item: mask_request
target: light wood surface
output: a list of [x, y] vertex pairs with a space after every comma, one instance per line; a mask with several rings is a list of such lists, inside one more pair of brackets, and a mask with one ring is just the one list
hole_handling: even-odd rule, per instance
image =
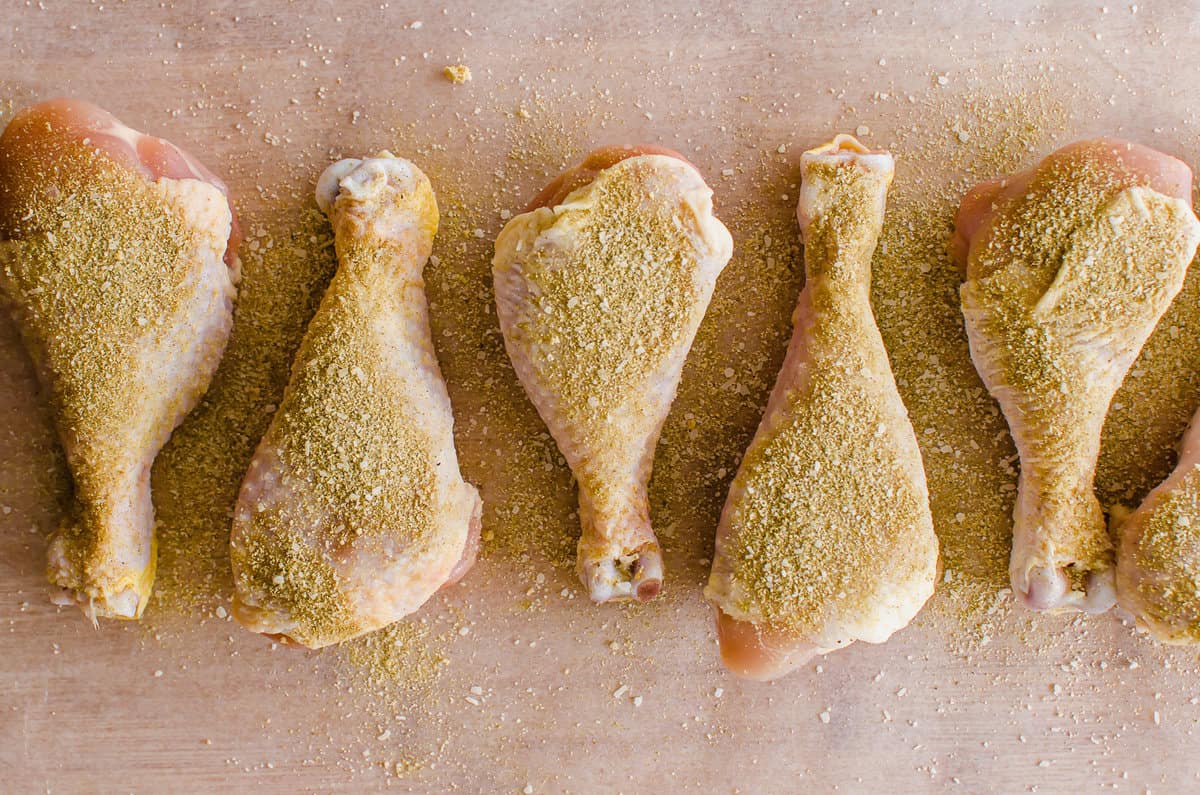
[[[458, 9], [422, 2], [8, 2], [0, 13], [0, 124], [29, 102], [67, 94], [95, 100], [131, 125], [186, 145], [229, 182], [252, 240], [303, 248], [319, 238], [300, 235], [316, 174], [335, 157], [389, 149], [417, 161], [433, 177], [446, 223], [429, 277], [436, 337], [456, 408], [462, 467], [489, 503], [483, 559], [462, 585], [437, 597], [416, 617], [407, 659], [445, 658], [435, 677], [372, 685], [346, 652], [278, 648], [221, 617], [229, 600], [219, 583], [191, 614], [153, 603], [142, 625], [105, 622], [96, 630], [75, 611], [48, 605], [43, 578], [45, 544], [67, 493], [63, 463], [28, 363], [6, 318], [0, 332], [0, 792], [453, 792], [696, 793], [891, 792], [1189, 792], [1200, 788], [1196, 651], [1158, 647], [1114, 617], [1033, 617], [1009, 607], [994, 547], [1011, 508], [1011, 445], [971, 369], [954, 311], [954, 277], [940, 253], [908, 257], [905, 269], [876, 273], [876, 308], [922, 445], [951, 580], [914, 624], [883, 646], [855, 645], [769, 685], [739, 682], [721, 671], [702, 589], [722, 492], [780, 362], [799, 279], [795, 252], [765, 261], [789, 236], [799, 152], [845, 130], [898, 154], [895, 206], [913, 223], [944, 224], [947, 196], [995, 170], [1029, 163], [1058, 144], [1102, 131], [1140, 140], [1200, 164], [1197, 3], [1182, 2], [828, 3], [482, 3]], [[498, 348], [487, 254], [504, 210], [517, 211], [556, 172], [594, 145], [647, 140], [685, 152], [707, 175], [739, 248], [702, 330], [657, 458], [653, 508], [668, 553], [666, 594], [646, 607], [590, 606], [565, 558], [577, 530], [571, 482]], [[1173, 443], [1200, 394], [1195, 318], [1182, 309], [1167, 317], [1137, 380], [1119, 398], [1101, 472], [1105, 496], [1135, 501], [1171, 463]], [[156, 497], [182, 489], [210, 434], [252, 437], [278, 393], [287, 348], [250, 354], [201, 418], [192, 420], [155, 476]], [[320, 286], [319, 268], [301, 252], [292, 259], [250, 258], [244, 297], [276, 291], [295, 316]], [[228, 488], [195, 484], [164, 522], [218, 521], [228, 508]], [[261, 376], [248, 414], [220, 410], [220, 400]], [[468, 64], [474, 79], [454, 87], [440, 73], [452, 63]], [[950, 393], [950, 413], [923, 400]], [[1200, 296], [1196, 273], [1180, 301]]]

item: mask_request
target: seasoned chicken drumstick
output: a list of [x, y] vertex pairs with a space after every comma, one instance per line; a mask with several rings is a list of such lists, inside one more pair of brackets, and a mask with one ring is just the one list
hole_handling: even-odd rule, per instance
[[731, 672], [754, 679], [771, 679], [787, 673], [813, 656], [841, 648], [859, 639], [878, 644], [908, 624], [933, 592], [938, 566], [938, 543], [933, 529], [920, 450], [898, 392], [870, 304], [871, 259], [882, 227], [886, 195], [895, 168], [890, 153], [866, 151], [853, 137], [838, 135], [832, 142], [803, 154], [798, 216], [804, 241], [806, 282], [794, 314], [795, 331], [763, 418], [734, 479], [721, 516], [706, 597], [715, 604], [722, 659]]
[[1173, 644], [1200, 644], [1200, 411], [1196, 412], [1181, 442], [1179, 461], [1174, 471], [1157, 487], [1150, 492], [1139, 507], [1126, 517], [1114, 516], [1118, 531], [1116, 587], [1119, 605], [1160, 641]]
[[0, 141], [0, 287], [48, 397], [73, 481], [73, 501], [49, 548], [48, 573], [60, 604], [78, 603], [89, 617], [140, 618], [149, 598], [155, 574], [154, 514], [150, 486], [150, 469], [159, 450], [206, 389], [223, 352], [232, 323], [232, 305], [238, 272], [236, 220], [223, 183], [181, 148], [124, 126], [112, 115], [84, 101], [58, 100], [31, 107], [13, 118]]
[[718, 277], [732, 253], [729, 231], [712, 215], [712, 193], [697, 170], [677, 154], [662, 149], [609, 147], [592, 153], [583, 163], [551, 184], [525, 213], [510, 220], [495, 243], [494, 276], [499, 321], [515, 371], [578, 480], [582, 533], [578, 548], [578, 571], [593, 601], [652, 598], [660, 591], [663, 573], [661, 551], [650, 523], [647, 489], [656, 444], [675, 393], [685, 359]]
[[233, 616], [247, 628], [317, 648], [381, 628], [418, 609], [439, 588], [458, 579], [474, 561], [482, 506], [477, 490], [462, 480], [454, 448], [452, 410], [432, 344], [422, 275], [438, 225], [438, 210], [429, 180], [414, 164], [385, 152], [365, 160], [342, 160], [326, 169], [317, 185], [317, 201], [332, 223], [339, 266], [301, 343], [284, 397], [249, 467], [235, 510], [231, 550], [236, 589]]
[[960, 295], [972, 357], [983, 381], [1004, 412], [1021, 460], [1009, 575], [1017, 598], [1032, 609], [1104, 611], [1114, 602], [1112, 545], [1093, 485], [1103, 423], [1111, 399], [1157, 322], [1179, 290], [1200, 238], [1200, 226], [1191, 210], [1191, 171], [1182, 162], [1142, 146], [1108, 138], [1075, 143], [1050, 155], [1036, 167], [1012, 178], [984, 183], [967, 194], [958, 213], [952, 251], [966, 272]]

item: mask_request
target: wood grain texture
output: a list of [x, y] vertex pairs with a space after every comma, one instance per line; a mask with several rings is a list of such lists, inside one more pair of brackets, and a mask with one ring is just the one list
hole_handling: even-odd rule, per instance
[[[229, 182], [246, 225], [279, 242], [296, 229], [319, 171], [335, 157], [388, 149], [413, 158], [433, 177], [446, 225], [430, 278], [433, 324], [456, 412], [463, 472], [482, 489], [495, 538], [463, 585], [439, 596], [420, 613], [430, 651], [447, 659], [436, 682], [384, 694], [365, 687], [341, 655], [274, 648], [216, 614], [229, 595], [217, 593], [190, 619], [153, 604], [143, 626], [105, 623], [95, 630], [75, 611], [50, 607], [44, 588], [44, 534], [54, 528], [68, 486], [49, 421], [11, 323], [0, 327], [0, 792], [262, 792], [334, 791], [654, 793], [1194, 791], [1200, 784], [1196, 652], [1155, 646], [1116, 619], [973, 612], [964, 628], [958, 589], [944, 588], [918, 620], [885, 646], [855, 645], [772, 685], [742, 683], [721, 672], [702, 589], [722, 492], [781, 360], [799, 277], [794, 261], [754, 266], [763, 227], [788, 237], [799, 152], [845, 130], [897, 151], [897, 194], [917, 190], [917, 162], [931, 191], [956, 190], [1003, 164], [1024, 164], [1068, 139], [1104, 132], [1135, 138], [1200, 164], [1193, 57], [1200, 47], [1200, 4], [1059, 2], [629, 3], [481, 3], [450, 10], [427, 2], [9, 2], [0, 13], [0, 97], [16, 107], [66, 93], [94, 100], [134, 126], [188, 146]], [[577, 531], [572, 484], [500, 352], [488, 279], [488, 240], [551, 176], [591, 146], [643, 139], [683, 151], [708, 175], [741, 252], [720, 282], [656, 462], [654, 514], [667, 550], [667, 594], [647, 607], [591, 607], [563, 558]], [[914, 261], [910, 272], [877, 274], [880, 322], [923, 446], [944, 542], [959, 550], [1008, 521], [1012, 467], [989, 478], [1010, 446], [955, 337], [953, 276]], [[1108, 438], [1101, 487], [1107, 498], [1134, 500], [1170, 467], [1174, 440], [1197, 399], [1196, 321], [1181, 309], [1163, 322], [1183, 332], [1150, 347], [1144, 377], [1117, 398], [1123, 433]], [[972, 397], [969, 436], [919, 401], [934, 370]], [[921, 329], [899, 323], [913, 305], [950, 337], [937, 363], [904, 340]], [[547, 530], [522, 535], [512, 515], [532, 502]], [[988, 151], [1006, 124], [1028, 128], [1002, 158]], [[262, 417], [232, 417], [214, 433], [249, 434]], [[452, 87], [440, 69], [463, 62], [475, 79]], [[956, 457], [974, 439], [994, 444], [994, 458]], [[929, 159], [960, 146], [966, 154], [939, 170]], [[998, 593], [995, 570], [968, 574]], [[268, 269], [247, 278], [291, 279]], [[1013, 107], [1054, 108], [1023, 117]], [[1180, 300], [1200, 296], [1195, 277]], [[264, 387], [259, 408], [278, 398]]]

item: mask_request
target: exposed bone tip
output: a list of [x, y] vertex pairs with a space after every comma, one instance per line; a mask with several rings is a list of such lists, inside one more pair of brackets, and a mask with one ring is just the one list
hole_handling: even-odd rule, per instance
[[329, 216], [334, 201], [339, 191], [342, 179], [356, 169], [364, 161], [354, 158], [347, 158], [338, 161], [327, 167], [320, 176], [317, 182], [315, 193], [316, 202], [319, 208], [325, 215]]
[[1106, 612], [1116, 603], [1115, 574], [1111, 568], [1090, 572], [1084, 591], [1071, 590], [1065, 571], [1062, 567], [1038, 566], [1029, 569], [1027, 586], [1023, 588], [1014, 583], [1014, 591], [1023, 605], [1033, 610], [1049, 612], [1076, 611], [1094, 614]]
[[57, 586], [52, 589], [49, 598], [50, 602], [58, 606], [74, 606], [79, 608], [94, 627], [98, 628], [100, 618], [132, 620], [140, 617], [141, 597], [134, 588], [128, 588], [120, 593], [108, 598], [97, 599], [72, 588]]
[[364, 159], [348, 158], [340, 160], [327, 167], [318, 180], [315, 193], [316, 202], [323, 213], [329, 216], [339, 193], [346, 192], [358, 199], [365, 199], [390, 183], [402, 192], [411, 189], [418, 172], [414, 164], [385, 150], [375, 156]]
[[649, 601], [658, 596], [661, 591], [662, 584], [660, 580], [645, 580], [637, 585], [636, 590], [636, 597], [638, 601], [643, 602]]
[[629, 600], [646, 601], [654, 598], [662, 591], [663, 569], [661, 553], [655, 545], [618, 557], [609, 556], [584, 563], [583, 580], [594, 603], [601, 604], [612, 601], [625, 601]]
[[647, 548], [638, 553], [638, 557], [631, 567], [633, 590], [638, 601], [644, 602], [653, 599], [662, 591], [663, 567], [661, 552], [655, 548]]
[[886, 150], [873, 150], [865, 146], [854, 136], [845, 133], [836, 135], [833, 139], [824, 144], [802, 153], [802, 163], [822, 159], [831, 159], [844, 162], [856, 162], [869, 169], [889, 171], [894, 167], [894, 157]]
[[823, 205], [820, 199], [822, 179], [813, 171], [814, 165], [832, 163], [838, 167], [849, 166], [871, 173], [882, 175], [884, 180], [883, 188], [876, 197], [881, 213], [885, 200], [887, 187], [894, 175], [895, 161], [891, 153], [885, 150], [870, 150], [849, 134], [838, 134], [832, 140], [818, 147], [805, 151], [801, 157], [802, 178], [796, 212], [802, 238], [807, 237], [808, 229]]
[[1093, 572], [1089, 575], [1086, 595], [1081, 609], [1093, 614], [1106, 612], [1116, 604], [1115, 570], [1111, 567], [1100, 571]]
[[870, 150], [861, 143], [857, 138], [852, 135], [843, 133], [839, 133], [827, 144], [828, 150], [836, 152], [852, 152], [860, 154], [867, 154]]

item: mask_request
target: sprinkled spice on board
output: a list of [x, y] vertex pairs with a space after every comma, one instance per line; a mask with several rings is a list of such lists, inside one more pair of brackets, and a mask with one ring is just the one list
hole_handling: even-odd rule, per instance
[[398, 694], [427, 690], [435, 683], [446, 661], [445, 657], [431, 647], [431, 633], [418, 617], [410, 617], [380, 630], [340, 644], [337, 648], [339, 657], [352, 666], [346, 675], [361, 680], [362, 685], [382, 694], [390, 693], [394, 699]]
[[[794, 214], [796, 181], [788, 162], [820, 138], [802, 139], [786, 121], [811, 111], [806, 102], [770, 94], [778, 67], [763, 69], [759, 95], [740, 102], [720, 93], [684, 113], [649, 104], [669, 144], [671, 120], [730, 133], [732, 140], [699, 153], [736, 246], [687, 363], [681, 388], [658, 451], [651, 505], [675, 583], [658, 608], [623, 608], [609, 626], [580, 611], [588, 605], [562, 585], [573, 547], [570, 475], [507, 365], [495, 321], [488, 271], [491, 240], [509, 213], [591, 144], [629, 139], [625, 109], [568, 87], [561, 68], [525, 78], [530, 85], [481, 125], [455, 109], [454, 144], [421, 138], [406, 107], [372, 108], [367, 116], [392, 151], [413, 156], [430, 174], [445, 206], [442, 229], [427, 271], [436, 345], [452, 392], [464, 474], [485, 488], [484, 558], [512, 588], [469, 574], [462, 589], [487, 593], [472, 613], [498, 617], [519, 609], [523, 627], [538, 622], [530, 603], [555, 620], [545, 625], [575, 641], [634, 626], [652, 640], [623, 643], [639, 655], [631, 669], [595, 688], [608, 702], [614, 685], [665, 667], [653, 654], [693, 629], [659, 622], [706, 617], [686, 606], [697, 601], [717, 511], [780, 363], [801, 278]], [[1022, 99], [951, 95], [968, 80], [958, 72], [934, 90], [951, 96], [942, 103], [921, 95], [847, 109], [844, 130], [868, 120], [874, 136], [896, 129], [898, 141], [877, 140], [898, 155], [898, 172], [874, 269], [874, 307], [924, 455], [947, 572], [920, 631], [957, 649], [965, 633], [981, 645], [995, 635], [1025, 632], [1030, 625], [1022, 614], [1006, 615], [1007, 553], [1016, 462], [1003, 424], [966, 355], [957, 295], [959, 276], [943, 252], [955, 203], [969, 182], [1015, 171], [1066, 140], [1062, 110], [1043, 100], [1057, 78], [1035, 82]], [[270, 418], [312, 303], [297, 311], [333, 267], [330, 252], [305, 239], [299, 210], [266, 222], [260, 241], [274, 253], [242, 254], [247, 272], [237, 313], [257, 317], [268, 356], [245, 344], [216, 404], [199, 408], [173, 438], [174, 464], [154, 468], [163, 547], [159, 590], [151, 604], [155, 624], [180, 594], [189, 607], [228, 592], [227, 516], [250, 453]], [[311, 687], [322, 688], [324, 661], [334, 657], [281, 649], [267, 659], [292, 678], [267, 685], [276, 702], [268, 737], [310, 750], [299, 764], [359, 775], [364, 787], [373, 775], [459, 775], [481, 761], [491, 775], [507, 775], [513, 755], [542, 741], [533, 721], [502, 723], [491, 715], [476, 722], [446, 722], [448, 680], [468, 677], [461, 670], [490, 659], [454, 641], [430, 699], [413, 696], [404, 710], [371, 721], [364, 709], [387, 699], [354, 679], [374, 664], [362, 658], [337, 671], [337, 706], [315, 718], [301, 703]], [[1113, 403], [1098, 478], [1099, 491], [1133, 503], [1170, 468], [1173, 442], [1200, 398], [1200, 325], [1200, 274], [1193, 273]], [[244, 165], [240, 186], [251, 192], [266, 128], [278, 142], [271, 169], [297, 140], [303, 167], [286, 167], [290, 207], [306, 204], [310, 180], [329, 162], [328, 143], [306, 144], [299, 128], [325, 122], [309, 97], [341, 112], [347, 99], [340, 74], [317, 68], [324, 53], [316, 40], [308, 63], [286, 82], [302, 110], [282, 112], [260, 106], [238, 121], [228, 156]], [[995, 694], [999, 723], [1012, 728], [1027, 709], [1052, 719], [1045, 734], [1020, 728], [1020, 743], [1069, 739], [1110, 762], [1128, 722], [1091, 724], [1094, 713], [1082, 708], [999, 701], [1011, 674], [990, 672], [980, 654], [981, 690]], [[888, 664], [873, 684], [859, 673], [847, 674], [883, 705], [878, 718], [886, 743], [920, 737], [912, 710], [918, 678], [895, 680], [917, 664], [941, 665], [933, 648]], [[1075, 625], [1081, 641], [1067, 645], [1053, 675], [1072, 697], [1087, 692], [1083, 671], [1162, 667], [1137, 644], [1111, 661], [1089, 646], [1098, 636], [1092, 619]], [[531, 710], [552, 732], [587, 738], [582, 721], [550, 715], [576, 695], [569, 682], [596, 670], [575, 661], [561, 670], [566, 689], [558, 700], [536, 681]], [[671, 727], [711, 747], [744, 736], [737, 717], [696, 710]], [[440, 744], [430, 758], [412, 749], [403, 730], [418, 714]], [[504, 782], [535, 780], [538, 792], [570, 788], [570, 772], [534, 769]], [[333, 136], [343, 155], [375, 149], [356, 145], [373, 125], [362, 122]], [[912, 754], [940, 776], [967, 756], [939, 756], [918, 746]], [[966, 712], [968, 699], [933, 695], [933, 708], [948, 719]], [[720, 75], [708, 64], [692, 64], [683, 91]], [[239, 633], [212, 653], [216, 666], [228, 669], [227, 650], [247, 647]], [[174, 112], [202, 127], [209, 106], [181, 104]], [[526, 597], [526, 573], [548, 572], [548, 587]], [[595, 123], [557, 112], [574, 101], [588, 105]], [[255, 767], [254, 751], [230, 753], [231, 770]], [[605, 56], [594, 39], [552, 45]], [[198, 674], [211, 660], [193, 647], [187, 661]], [[740, 703], [742, 690], [725, 682], [724, 707]], [[647, 706], [661, 707], [661, 686], [645, 686]], [[705, 789], [672, 772], [681, 792]], [[1083, 116], [1101, 100], [1079, 92]], [[1008, 74], [987, 76], [990, 83], [1025, 84]], [[1013, 670], [1031, 658], [1004, 650]], [[489, 156], [512, 139], [508, 162]], [[463, 174], [472, 155], [487, 173]], [[249, 67], [246, 91], [266, 74]], [[326, 246], [328, 231], [318, 216], [315, 228]], [[246, 297], [260, 284], [256, 310]], [[667, 69], [654, 69], [654, 77], [675, 80]], [[777, 153], [782, 139], [796, 155]], [[532, 671], [560, 669], [534, 662]]]
[[[1053, 145], [1051, 136], [1066, 125], [1065, 111], [1049, 94], [1036, 91], [1012, 95], [969, 93], [946, 100], [935, 90], [914, 101], [929, 124], [898, 127], [897, 140], [888, 145], [897, 159], [897, 173], [889, 195], [884, 227], [873, 261], [872, 304], [898, 386], [921, 447], [944, 572], [934, 597], [916, 622], [941, 621], [953, 646], [987, 644], [1009, 615], [1008, 572], [1017, 458], [1003, 417], [978, 378], [968, 352], [960, 305], [961, 272], [947, 254], [954, 216], [963, 193], [976, 182], [1022, 169]], [[893, 112], [910, 117], [907, 101]], [[962, 141], [957, 131], [968, 131], [969, 145]]]
[[[746, 169], [754, 186], [728, 213], [721, 211], [734, 238], [733, 256], [723, 272], [687, 360], [675, 405], [666, 422], [656, 456], [655, 473], [650, 486], [652, 516], [668, 554], [674, 545], [695, 534], [710, 555], [713, 531], [730, 480], [761, 415], [767, 395], [777, 374], [791, 329], [790, 316], [803, 280], [800, 244], [793, 199], [799, 176], [788, 171], [785, 159], [764, 150], [758, 161]], [[707, 575], [706, 561], [682, 560], [674, 565], [694, 566]]]
[[593, 118], [603, 126], [612, 116], [611, 108], [599, 106], [565, 115], [539, 92], [531, 92], [514, 111], [504, 113], [502, 123], [481, 132], [480, 155], [491, 146], [506, 154], [483, 189], [478, 184], [481, 175], [464, 173], [457, 161], [446, 161], [436, 149], [415, 148], [435, 185], [443, 211], [442, 224], [426, 274], [434, 339], [454, 404], [456, 436], [465, 478], [480, 485], [484, 497], [483, 548], [530, 567], [547, 560], [571, 586], [578, 523], [571, 472], [516, 378], [505, 351], [496, 316], [491, 267], [496, 235], [550, 180], [579, 159], [584, 144], [578, 132]]
[[1200, 264], [1193, 260], [1182, 289], [1163, 316], [1114, 398], [1105, 424], [1096, 479], [1097, 494], [1105, 507], [1116, 504], [1134, 508], [1145, 494], [1165, 478], [1175, 464], [1177, 444], [1200, 401], [1200, 346], [1193, 343], [1200, 338]]
[[315, 206], [306, 205], [297, 211], [278, 212], [261, 220], [249, 219], [241, 256], [243, 276], [229, 344], [209, 391], [160, 454], [152, 472], [160, 545], [159, 575], [154, 604], [169, 613], [188, 613], [197, 608], [210, 609], [219, 595], [228, 595], [232, 589], [228, 544], [233, 505], [251, 456], [268, 425], [288, 378], [294, 353], [335, 266], [330, 228]]

